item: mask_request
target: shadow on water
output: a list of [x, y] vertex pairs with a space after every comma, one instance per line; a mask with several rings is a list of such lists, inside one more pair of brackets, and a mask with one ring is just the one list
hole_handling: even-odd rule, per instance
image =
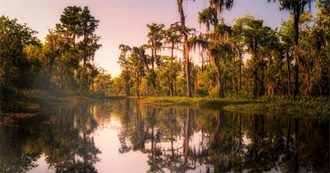
[[148, 105], [131, 104], [131, 103], [128, 110], [121, 120], [123, 126], [120, 133], [123, 148], [129, 148], [128, 152], [138, 150], [148, 154], [149, 158], [148, 163], [150, 167], [150, 172], [165, 170], [184, 172], [190, 170], [196, 170], [198, 166], [200, 170], [220, 172], [242, 171], [261, 172], [269, 171], [288, 172], [300, 172], [304, 171], [321, 172], [329, 172], [329, 120], [323, 121], [316, 121], [312, 119], [299, 117], [299, 119], [293, 116], [232, 113], [221, 110], [197, 109], [186, 107], [163, 107]]
[[[118, 145], [115, 152], [111, 154], [125, 157], [133, 152], [139, 152], [139, 158], [144, 159], [148, 168], [144, 171], [151, 172], [173, 171], [178, 172], [264, 172], [268, 171], [279, 172], [329, 172], [329, 120], [321, 121], [305, 118], [298, 119], [293, 116], [233, 113], [221, 110], [199, 109], [191, 107], [157, 106], [140, 104], [132, 100], [122, 99], [92, 102], [78, 103], [71, 105], [50, 108], [54, 114], [31, 117], [18, 121], [15, 127], [0, 126], [1, 147], [0, 152], [0, 172], [28, 172], [40, 166], [39, 160], [43, 157], [47, 167], [55, 172], [98, 172], [98, 169], [105, 169], [96, 166], [98, 162], [103, 162], [100, 158], [104, 149], [94, 141], [94, 135], [103, 129], [109, 128], [109, 123], [115, 119], [119, 121], [121, 127], [116, 131], [117, 135]], [[112, 171], [111, 167], [106, 170]], [[105, 135], [104, 139], [109, 137]]]
[[54, 168], [58, 172], [97, 172], [93, 164], [95, 164], [98, 160], [97, 154], [102, 153], [95, 147], [93, 139], [90, 135], [97, 127], [97, 123], [93, 118], [92, 112], [82, 105], [69, 105], [71, 106], [61, 107], [54, 109], [56, 113], [52, 115], [41, 115], [29, 118], [23, 119], [16, 123], [16, 127], [0, 127], [1, 139], [0, 166], [0, 172], [25, 172], [37, 166], [36, 160], [44, 153], [46, 162], [49, 164], [49, 168]]

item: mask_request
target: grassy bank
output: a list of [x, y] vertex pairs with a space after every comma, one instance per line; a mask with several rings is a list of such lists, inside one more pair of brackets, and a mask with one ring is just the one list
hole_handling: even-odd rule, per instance
[[80, 103], [83, 101], [90, 101], [104, 99], [109, 99], [124, 98], [119, 96], [117, 97], [107, 97], [95, 94], [93, 95], [86, 96], [68, 95], [59, 91], [48, 92], [40, 90], [26, 90], [11, 88], [9, 89], [5, 89], [1, 91], [2, 93], [0, 103], [0, 124], [10, 125], [18, 119], [27, 118], [33, 116], [37, 114], [49, 114], [49, 106], [60, 105], [65, 104]]
[[4, 92], [7, 92], [1, 97], [3, 97], [1, 101], [1, 113], [36, 113], [42, 111], [42, 107], [51, 104], [62, 104], [70, 101], [70, 98], [63, 96], [64, 95], [59, 93], [56, 95], [57, 94], [48, 93], [44, 91], [36, 90], [28, 90], [8, 89]]
[[13, 88], [7, 88], [0, 91], [2, 92], [0, 104], [1, 108], [0, 109], [0, 124], [9, 125], [13, 124], [17, 119], [27, 118], [33, 116], [37, 114], [41, 114], [48, 113], [46, 106], [52, 104], [62, 104], [70, 101], [69, 99], [61, 96], [57, 96], [43, 91], [33, 90], [21, 90]]
[[237, 112], [253, 112], [266, 113], [268, 112], [277, 113], [308, 115], [330, 115], [330, 107], [329, 98], [304, 98], [282, 97], [262, 97], [257, 99], [245, 98], [227, 98], [223, 99], [217, 98], [198, 98], [176, 97], [147, 97], [140, 99], [140, 102], [144, 104], [167, 105], [197, 106], [210, 108], [213, 109], [222, 109]]
[[111, 97], [105, 96], [95, 93], [88, 94], [87, 96], [72, 95], [56, 90], [48, 92], [41, 90], [30, 90], [10, 88], [11, 89], [6, 89], [1, 91], [2, 93], [0, 103], [0, 113], [37, 113], [44, 110], [47, 106], [52, 105], [56, 105], [75, 102], [86, 101], [105, 99], [123, 98], [123, 96], [117, 96]]

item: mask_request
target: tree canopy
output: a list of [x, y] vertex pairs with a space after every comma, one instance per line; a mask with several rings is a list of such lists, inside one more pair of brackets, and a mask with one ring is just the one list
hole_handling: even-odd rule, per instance
[[[246, 15], [236, 19], [232, 25], [228, 25], [221, 15], [222, 10], [233, 8], [234, 0], [210, 0], [209, 6], [198, 13], [198, 22], [206, 27], [206, 31], [197, 33], [195, 28], [188, 28], [185, 23], [186, 17], [182, 6], [183, 0], [178, 0], [177, 5], [180, 18], [169, 26], [159, 23], [145, 24], [149, 31], [146, 35], [148, 42], [138, 46], [131, 46], [127, 42], [118, 46], [122, 53], [117, 58], [122, 71], [120, 75], [116, 77], [110, 76], [105, 70], [98, 67], [93, 62], [96, 53], [102, 45], [98, 43], [102, 38], [95, 33], [101, 21], [97, 20], [91, 13], [88, 7], [68, 6], [59, 17], [59, 21], [54, 29], [50, 30], [43, 43], [34, 36], [38, 33], [24, 24], [19, 24], [17, 20], [1, 16], [0, 83], [4, 90], [12, 88], [20, 88], [37, 89], [47, 91], [58, 91], [66, 95], [88, 95], [92, 93], [97, 93], [102, 95], [171, 96], [196, 96], [223, 97], [230, 95], [236, 95], [258, 97], [266, 95], [282, 95], [327, 96], [329, 92], [329, 32], [329, 1], [321, 0], [315, 4], [318, 11], [316, 16], [312, 16], [309, 12], [304, 10], [306, 5], [310, 5], [314, 1], [279, 1], [282, 10], [287, 10], [291, 12], [291, 19], [282, 22], [280, 29], [273, 29], [264, 25], [264, 21], [251, 15]], [[192, 56], [200, 56], [201, 63], [194, 62]], [[2, 92], [2, 98], [10, 98]]]

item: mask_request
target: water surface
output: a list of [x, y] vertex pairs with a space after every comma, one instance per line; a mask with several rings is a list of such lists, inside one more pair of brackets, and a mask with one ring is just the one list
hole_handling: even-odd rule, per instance
[[200, 109], [192, 107], [177, 107], [171, 106], [159, 107], [139, 104], [133, 100], [123, 99], [92, 102], [82, 102], [48, 109], [52, 114], [35, 116], [18, 121], [14, 126], [0, 126], [0, 172], [27, 172], [32, 173], [55, 172], [97, 172], [101, 173], [118, 172], [243, 172], [329, 172], [329, 119], [321, 120], [314, 118], [272, 114], [253, 114], [233, 113], [220, 110]]

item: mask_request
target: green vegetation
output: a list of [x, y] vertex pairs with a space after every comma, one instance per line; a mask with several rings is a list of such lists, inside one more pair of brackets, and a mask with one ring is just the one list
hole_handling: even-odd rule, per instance
[[[71, 172], [91, 172], [95, 173], [99, 170], [105, 168], [110, 172], [112, 168], [99, 166], [100, 159], [109, 154], [109, 145], [98, 145], [100, 141], [118, 143], [112, 148], [111, 153], [114, 157], [124, 157], [133, 152], [135, 153], [138, 159], [144, 159], [150, 172], [164, 172], [165, 169], [174, 171], [185, 170], [203, 165], [213, 165], [216, 172], [245, 172], [253, 170], [257, 172], [265, 172], [276, 168], [285, 172], [301, 172], [305, 170], [312, 172], [329, 172], [329, 119], [322, 120], [312, 119], [308, 117], [298, 118], [290, 116], [247, 114], [236, 113], [220, 110], [203, 109], [179, 106], [158, 107], [153, 105], [139, 104], [133, 100], [123, 99], [119, 100], [109, 100], [94, 102], [82, 102], [75, 104], [66, 104], [49, 116], [36, 116], [11, 124], [16, 127], [0, 126], [1, 145], [0, 160], [0, 172], [33, 172], [33, 167], [51, 166], [53, 172], [61, 172], [65, 169]], [[109, 139], [109, 133], [102, 133], [105, 129], [116, 134], [113, 138]], [[115, 121], [121, 128], [108, 128]], [[74, 162], [74, 157], [83, 159]], [[136, 171], [131, 169], [122, 172]]]
[[251, 98], [211, 98], [199, 98], [177, 97], [148, 97], [139, 99], [139, 102], [145, 104], [163, 105], [164, 106], [169, 105], [192, 106], [206, 107], [212, 109], [221, 109], [228, 110], [234, 112], [257, 113], [289, 114], [296, 115], [309, 115], [326, 116], [330, 115], [330, 103], [328, 98], [310, 98], [302, 97], [304, 98], [290, 97], [277, 97], [273, 96], [271, 97], [265, 96], [257, 99]]
[[67, 98], [62, 96], [62, 97], [58, 94], [57, 96], [49, 94], [43, 91], [39, 90], [30, 90], [6, 89], [5, 92], [11, 97], [9, 97], [5, 99], [9, 101], [3, 101], [1, 105], [1, 110], [4, 112], [18, 113], [19, 112], [32, 113], [39, 112], [41, 111], [41, 107], [50, 104], [58, 104], [67, 102], [70, 100]]
[[[316, 3], [318, 11], [316, 16], [312, 16], [312, 12], [304, 10], [306, 5], [311, 4], [314, 0], [280, 1], [281, 9], [293, 12], [290, 19], [282, 22], [281, 27], [273, 29], [264, 25], [264, 21], [248, 15], [235, 19], [232, 26], [227, 25], [224, 18], [219, 17], [222, 10], [231, 8], [233, 1], [210, 1], [210, 6], [198, 13], [198, 22], [206, 26], [207, 32], [197, 31], [193, 28], [186, 28], [185, 23], [184, 12], [182, 8], [182, 0], [177, 0], [181, 18], [179, 22], [175, 22], [166, 28], [163, 24], [146, 24], [150, 31], [147, 36], [150, 40], [144, 45], [131, 47], [125, 44], [119, 46], [121, 53], [118, 61], [122, 69], [121, 75], [113, 80], [113, 87], [118, 87], [113, 94], [120, 94], [128, 96], [171, 96], [204, 97], [217, 97], [224, 98], [234, 95], [238, 97], [245, 96], [256, 98], [267, 96], [275, 96], [288, 98], [319, 97], [329, 97], [329, 87], [330, 83], [329, 76], [330, 70], [328, 65], [330, 62], [329, 45], [330, 26], [329, 10], [330, 2], [321, 0]], [[189, 58], [192, 52], [199, 55], [202, 63], [196, 64]], [[170, 55], [158, 50], [165, 49], [170, 50]], [[151, 55], [147, 54], [151, 50]]]
[[35, 37], [36, 32], [25, 24], [19, 24], [16, 19], [12, 20], [4, 16], [0, 17], [1, 26], [0, 31], [0, 86], [1, 84], [0, 107], [1, 113], [14, 113], [21, 112], [28, 113], [41, 111], [42, 107], [50, 103], [63, 103], [78, 97], [80, 99], [84, 97], [105, 97], [109, 90], [111, 76], [102, 69], [95, 66], [93, 62], [95, 53], [101, 46], [97, 41], [101, 38], [95, 34], [99, 21], [94, 18], [87, 7], [70, 6], [65, 8], [63, 13], [60, 17], [60, 21], [56, 26], [56, 30], [50, 30], [44, 43], [43, 43]]
[[5, 125], [10, 126], [14, 124], [17, 120], [26, 118], [37, 115], [44, 114], [52, 114], [53, 106], [60, 106], [66, 104], [81, 104], [85, 102], [90, 102], [97, 101], [105, 99], [109, 99], [114, 100], [124, 98], [121, 96], [105, 96], [101, 94], [95, 93], [91, 95], [85, 96], [81, 96], [77, 95], [73, 96], [66, 96], [64, 92], [59, 91], [51, 93], [41, 90], [26, 90], [28, 89], [20, 90], [8, 90], [8, 88], [5, 92], [11, 98], [6, 98], [10, 101], [2, 101], [1, 105], [0, 120], [0, 125]]
[[[36, 32], [25, 24], [19, 24], [17, 20], [1, 16], [0, 41], [0, 75], [1, 93], [0, 98], [1, 112], [34, 112], [39, 109], [41, 105], [49, 102], [62, 103], [71, 98], [121, 96], [179, 96], [184, 98], [160, 98], [156, 103], [168, 104], [172, 102], [183, 104], [206, 102], [207, 105], [233, 110], [247, 109], [276, 110], [291, 112], [299, 112], [299, 108], [306, 109], [306, 114], [328, 113], [327, 105], [316, 101], [329, 96], [330, 74], [329, 66], [330, 62], [329, 36], [330, 32], [329, 1], [319, 0], [316, 4], [318, 11], [315, 17], [308, 11], [304, 11], [305, 5], [310, 4], [314, 0], [280, 1], [283, 9], [293, 12], [290, 19], [282, 23], [280, 29], [273, 29], [264, 25], [264, 21], [248, 15], [235, 19], [232, 26], [226, 24], [225, 19], [220, 17], [222, 10], [233, 8], [233, 0], [211, 0], [209, 7], [198, 13], [198, 21], [207, 27], [207, 32], [197, 33], [195, 28], [188, 28], [185, 23], [185, 14], [182, 6], [183, 0], [177, 0], [180, 22], [175, 22], [168, 27], [163, 24], [146, 24], [149, 30], [147, 35], [148, 43], [134, 47], [124, 44], [118, 45], [121, 52], [118, 59], [118, 63], [122, 70], [120, 76], [112, 78], [105, 70], [96, 66], [93, 61], [95, 53], [102, 46], [98, 43], [101, 37], [95, 34], [100, 21], [94, 18], [87, 7], [70, 6], [64, 9], [63, 13], [60, 17], [55, 29], [50, 30], [43, 43], [35, 37]], [[201, 58], [201, 64], [195, 64], [191, 59], [191, 53], [199, 54]], [[202, 99], [198, 97], [216, 97], [222, 99]], [[164, 54], [163, 49], [170, 50], [170, 55]], [[187, 100], [184, 96], [197, 98]], [[241, 97], [250, 99], [232, 99]]]

